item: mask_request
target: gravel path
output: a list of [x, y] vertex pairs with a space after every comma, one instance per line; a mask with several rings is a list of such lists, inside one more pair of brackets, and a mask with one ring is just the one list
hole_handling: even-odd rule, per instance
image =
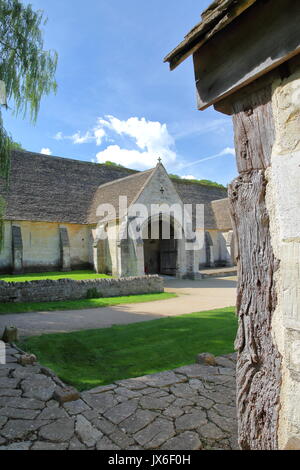
[[176, 316], [196, 312], [236, 305], [236, 278], [226, 278], [205, 279], [198, 281], [165, 279], [165, 291], [176, 293], [179, 297], [170, 299], [145, 303], [131, 304], [105, 308], [46, 312], [36, 312], [32, 313], [0, 315], [0, 336], [6, 326], [12, 325], [17, 327], [21, 336], [31, 336], [49, 333], [55, 333], [109, 327], [115, 324], [126, 324], [151, 320], [169, 316]]
[[[109, 450], [135, 450], [142, 449], [179, 450], [238, 449], [235, 401], [235, 354], [218, 358], [216, 367], [195, 364], [174, 370], [123, 381], [81, 393], [65, 390], [65, 386], [52, 372], [38, 364], [24, 367], [17, 363], [19, 352], [13, 347], [7, 347], [7, 365], [0, 365], [0, 450], [82, 450], [86, 449]], [[67, 392], [74, 401], [60, 403]]]

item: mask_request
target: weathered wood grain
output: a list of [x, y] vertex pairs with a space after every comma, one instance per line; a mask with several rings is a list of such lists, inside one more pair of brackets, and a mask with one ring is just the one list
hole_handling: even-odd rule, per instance
[[269, 85], [257, 93], [236, 101], [233, 106], [237, 158], [240, 175], [229, 187], [230, 208], [238, 250], [238, 260], [239, 272], [237, 305], [239, 320], [239, 327], [236, 343], [238, 352], [237, 375], [239, 434], [239, 439], [242, 449], [261, 450], [277, 449], [277, 432], [280, 404], [281, 366], [281, 357], [272, 339], [272, 319], [277, 303], [274, 275], [278, 267], [278, 263], [274, 256], [272, 247], [268, 213], [265, 200], [266, 186], [265, 169], [269, 166], [275, 132], [271, 104], [271, 89]]
[[254, 4], [257, 0], [239, 0], [237, 3], [236, 0], [216, 0], [202, 13], [202, 21], [195, 26], [185, 37], [183, 41], [165, 57], [164, 62], [170, 62], [170, 69], [173, 70], [213, 36], [224, 28], [233, 21], [247, 9]]
[[232, 103], [234, 129], [235, 137], [235, 146], [237, 154], [237, 163], [239, 172], [243, 172], [255, 169], [265, 169], [269, 167], [271, 163], [270, 159], [275, 137], [275, 130], [271, 99], [271, 85], [261, 89], [252, 94], [239, 98]]
[[291, 58], [300, 53], [300, 3], [293, 0], [258, 1], [239, 16], [238, 21], [234, 21], [224, 29], [215, 35], [194, 53], [194, 60], [195, 76], [197, 92], [198, 108], [202, 110], [236, 92]]
[[239, 318], [239, 327], [236, 343], [238, 354], [237, 377], [237, 401], [239, 421], [239, 441], [242, 449], [261, 450], [272, 450], [277, 449], [277, 430], [280, 405], [281, 359], [278, 351], [273, 342], [271, 331], [271, 322], [277, 301], [274, 283], [274, 274], [278, 266], [272, 250], [268, 215], [265, 203], [265, 189], [266, 183], [263, 170], [255, 170], [236, 179], [229, 187], [229, 194], [232, 216], [234, 220], [239, 252], [238, 256], [239, 264], [238, 298], [237, 303]]

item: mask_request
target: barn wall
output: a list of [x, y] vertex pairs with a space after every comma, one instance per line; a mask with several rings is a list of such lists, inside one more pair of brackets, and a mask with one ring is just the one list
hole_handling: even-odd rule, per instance
[[5, 272], [11, 268], [12, 264], [12, 240], [11, 223], [6, 221], [4, 222], [3, 233], [3, 243], [0, 252], [0, 272]]
[[107, 232], [108, 238], [108, 254], [107, 254], [109, 269], [110, 267], [109, 272], [113, 274], [113, 275], [117, 275], [118, 271], [118, 250], [117, 241], [118, 237], [119, 225], [114, 222], [110, 222], [108, 226]]
[[25, 272], [42, 271], [60, 269], [62, 264], [61, 255], [61, 249], [59, 228], [64, 226], [67, 230], [69, 239], [71, 265], [72, 269], [87, 267], [91, 264], [90, 247], [90, 229], [88, 225], [64, 224], [41, 222], [15, 221], [13, 222], [5, 222], [4, 246], [0, 254], [0, 270], [3, 272], [9, 272], [14, 271], [12, 251], [12, 226], [18, 226], [21, 230], [23, 249], [23, 269]]
[[25, 221], [27, 222], [20, 222], [13, 225], [19, 225], [21, 229], [23, 245], [23, 269], [26, 271], [33, 269], [39, 270], [45, 268], [50, 269], [55, 268], [60, 265], [60, 246], [58, 226], [56, 224], [40, 223], [34, 223]]
[[70, 247], [71, 263], [72, 267], [86, 265], [90, 263], [90, 257], [89, 248], [91, 240], [90, 239], [90, 230], [89, 226], [83, 225], [64, 224], [63, 226], [67, 228], [70, 243]]

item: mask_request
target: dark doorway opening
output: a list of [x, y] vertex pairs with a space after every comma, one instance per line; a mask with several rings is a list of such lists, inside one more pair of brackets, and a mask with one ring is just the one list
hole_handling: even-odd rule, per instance
[[[165, 221], [161, 219], [155, 223], [151, 224], [151, 220], [148, 225], [148, 239], [144, 239], [144, 251], [145, 273], [150, 274], [176, 275], [177, 267], [177, 241], [175, 238], [173, 223]], [[169, 232], [169, 237], [165, 240], [165, 234]]]

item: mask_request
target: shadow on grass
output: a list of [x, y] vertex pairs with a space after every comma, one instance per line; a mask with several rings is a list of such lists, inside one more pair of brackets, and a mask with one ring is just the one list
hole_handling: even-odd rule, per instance
[[63, 381], [74, 386], [80, 390], [90, 389], [97, 386], [109, 384], [115, 381], [171, 369], [195, 362], [195, 355], [202, 352], [209, 352], [215, 355], [219, 355], [232, 353], [234, 349], [234, 341], [237, 329], [237, 321], [234, 307], [205, 312], [195, 313], [177, 317], [171, 317], [147, 322], [116, 326], [102, 329], [60, 334], [45, 335], [30, 338], [21, 344], [22, 348], [37, 355], [40, 362], [44, 365], [54, 370]]
[[144, 303], [160, 300], [165, 300], [177, 297], [177, 295], [172, 293], [163, 292], [163, 293], [128, 295], [130, 296], [109, 297], [105, 298], [87, 299], [62, 301], [48, 302], [37, 302], [15, 303], [0, 303], [0, 315], [28, 313], [33, 312], [59, 311], [88, 309], [109, 307], [123, 304]]

